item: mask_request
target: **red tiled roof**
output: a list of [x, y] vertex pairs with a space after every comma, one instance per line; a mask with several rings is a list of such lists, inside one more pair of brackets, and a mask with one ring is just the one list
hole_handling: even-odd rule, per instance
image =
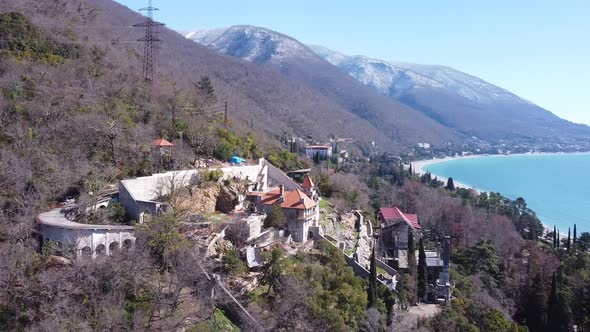
[[305, 188], [313, 188], [314, 186], [314, 184], [310, 176], [308, 175], [306, 175], [302, 184], [302, 187]]
[[416, 214], [405, 214], [396, 207], [392, 208], [381, 208], [380, 213], [382, 220], [386, 222], [390, 220], [394, 220], [401, 219], [403, 220], [414, 229], [422, 229], [418, 221], [418, 218]]
[[162, 138], [160, 138], [155, 140], [152, 143], [153, 146], [167, 147], [171, 147], [175, 145], [166, 140]]
[[[317, 203], [314, 201], [301, 191], [297, 189], [293, 191], [285, 191], [283, 195], [285, 200], [280, 204], [281, 208], [294, 209], [301, 209], [301, 210], [313, 208]], [[274, 205], [280, 201], [280, 188], [276, 188], [264, 194], [262, 200], [262, 204], [267, 205]]]
[[311, 145], [309, 146], [304, 147], [307, 149], [329, 149], [330, 147], [331, 146], [319, 145]]

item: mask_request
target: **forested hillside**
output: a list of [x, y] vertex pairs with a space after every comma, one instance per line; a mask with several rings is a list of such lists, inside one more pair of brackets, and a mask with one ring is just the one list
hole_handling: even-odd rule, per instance
[[204, 32], [190, 35], [193, 40], [201, 42], [222, 54], [228, 55], [263, 65], [270, 65], [279, 70], [286, 77], [302, 83], [354, 114], [370, 122], [375, 128], [403, 146], [407, 145], [412, 146], [419, 142], [429, 142], [440, 147], [449, 141], [460, 140], [462, 136], [419, 112], [395, 100], [388, 98], [365, 86], [346, 73], [314, 53], [311, 49], [294, 39], [274, 31], [259, 27], [249, 26], [233, 26], [223, 31], [213, 30], [211, 33], [215, 38]]
[[[587, 150], [590, 131], [588, 126], [570, 122], [502, 88], [469, 74], [444, 66], [392, 62], [361, 56], [349, 56], [318, 46], [306, 46], [293, 38], [265, 28], [250, 26], [234, 26], [224, 29], [183, 32], [187, 37], [222, 53], [260, 64], [270, 64], [279, 69], [286, 76], [302, 82], [370, 121], [378, 128], [388, 130], [405, 139], [438, 143], [442, 140], [473, 137], [499, 145], [520, 146], [526, 149]], [[422, 128], [429, 128], [430, 135], [423, 133]], [[415, 129], [417, 123], [421, 128]]]

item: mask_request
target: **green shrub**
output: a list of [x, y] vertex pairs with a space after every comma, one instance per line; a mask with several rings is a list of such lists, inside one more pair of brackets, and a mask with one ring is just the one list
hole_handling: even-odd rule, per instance
[[222, 170], [220, 169], [215, 169], [217, 170], [206, 171], [202, 171], [200, 174], [201, 180], [207, 182], [217, 182], [222, 178], [224, 174]]
[[120, 203], [116, 202], [112, 202], [110, 205], [110, 221], [116, 224], [125, 224], [129, 221], [128, 220], [127, 214], [125, 208]]
[[226, 251], [222, 259], [222, 268], [224, 272], [231, 276], [239, 276], [245, 274], [247, 271], [247, 267], [245, 263], [241, 259], [237, 250], [230, 250]]
[[43, 36], [38, 30], [24, 15], [14, 12], [0, 14], [0, 39], [5, 41], [0, 46], [0, 58], [5, 57], [12, 56], [19, 59], [28, 59], [39, 60], [51, 65], [58, 65], [63, 63], [65, 59], [72, 59], [80, 57], [81, 49], [78, 45], [59, 43]]

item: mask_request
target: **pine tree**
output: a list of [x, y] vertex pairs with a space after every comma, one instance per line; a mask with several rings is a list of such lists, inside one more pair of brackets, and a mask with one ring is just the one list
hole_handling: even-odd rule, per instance
[[426, 256], [422, 237], [419, 242], [419, 247], [418, 270], [418, 289], [417, 291], [419, 300], [423, 300], [426, 296], [427, 292], [428, 278], [428, 272], [427, 267]]
[[375, 307], [377, 302], [377, 280], [376, 261], [374, 248], [373, 247], [370, 262], [370, 270], [368, 290], [368, 308]]

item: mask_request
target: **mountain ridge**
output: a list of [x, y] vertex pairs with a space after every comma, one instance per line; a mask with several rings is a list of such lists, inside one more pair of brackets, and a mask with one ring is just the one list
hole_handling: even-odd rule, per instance
[[[436, 65], [427, 65], [381, 60], [362, 55], [351, 56], [316, 45], [305, 45], [301, 43], [301, 49], [308, 49], [364, 85], [423, 114], [453, 132], [459, 137], [476, 137], [498, 143], [509, 141], [516, 145], [523, 144], [533, 146], [552, 144], [556, 146], [563, 144], [574, 146], [587, 146], [590, 135], [590, 127], [561, 119], [549, 111], [507, 90], [475, 76], [460, 71], [448, 66]], [[281, 42], [280, 37], [283, 36], [291, 42], [293, 38], [272, 30], [250, 26], [233, 26], [231, 35], [225, 32], [213, 40], [205, 40], [206, 31], [200, 31], [200, 37], [191, 39], [223, 54], [237, 57], [260, 64], [269, 63], [285, 72], [289, 71], [289, 65], [283, 62], [297, 63], [299, 67], [303, 66], [314, 67], [314, 75], [321, 78], [324, 74], [315, 61], [303, 64], [307, 60], [298, 58], [298, 51], [288, 55], [280, 52], [275, 53], [273, 46], [264, 50], [264, 43], [259, 43], [257, 49], [249, 49], [250, 52], [263, 52], [264, 56], [258, 57], [235, 51], [242, 46], [247, 47], [261, 41], [250, 32], [250, 38], [233, 38], [239, 29], [258, 30], [267, 33], [273, 33], [275, 37], [273, 45]], [[227, 47], [228, 43], [232, 45], [231, 49]], [[312, 57], [306, 54], [308, 60]]]
[[261, 65], [269, 65], [291, 80], [300, 82], [338, 104], [343, 108], [372, 124], [375, 128], [400, 144], [413, 147], [416, 143], [427, 141], [436, 146], [443, 146], [450, 141], [458, 141], [462, 139], [455, 131], [445, 127], [421, 113], [404, 104], [375, 92], [321, 57], [308, 47], [295, 39], [269, 29], [243, 25], [227, 28], [222, 34], [217, 28], [214, 37], [202, 32], [184, 32], [184, 36], [189, 35], [196, 43], [207, 41], [208, 47], [222, 54], [235, 57]]

